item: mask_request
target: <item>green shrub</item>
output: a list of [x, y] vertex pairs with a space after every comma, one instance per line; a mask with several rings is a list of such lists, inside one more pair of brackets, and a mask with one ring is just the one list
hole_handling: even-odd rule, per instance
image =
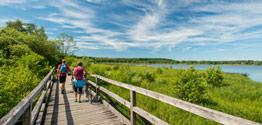
[[65, 56], [66, 63], [67, 65], [72, 66], [73, 66], [74, 63], [74, 67], [75, 66], [78, 66], [76, 65], [75, 64], [77, 64], [78, 61], [77, 58], [68, 56], [66, 58]]
[[163, 72], [163, 70], [162, 69], [158, 67], [156, 72], [159, 74], [162, 74]]
[[41, 79], [26, 66], [22, 65], [16, 66], [18, 67], [11, 66], [7, 66], [3, 65], [5, 66], [0, 67], [0, 93], [0, 102], [1, 100], [0, 107], [0, 117], [1, 117], [11, 110], [17, 104], [28, 94], [33, 90], [40, 81]]
[[223, 84], [223, 78], [224, 80], [223, 75], [223, 73], [220, 67], [214, 67], [210, 68], [207, 68], [206, 71], [205, 79], [208, 84], [213, 86], [214, 87], [221, 87]]
[[52, 67], [48, 66], [48, 62], [47, 61], [44, 57], [37, 54], [33, 52], [32, 52], [29, 54], [23, 55], [19, 61], [17, 61], [18, 66], [19, 65], [22, 64], [30, 69], [33, 73], [38, 74], [38, 76], [43, 76], [41, 77], [45, 76], [50, 70], [51, 68]]
[[155, 73], [148, 71], [144, 70], [146, 71], [139, 72], [138, 76], [142, 77], [143, 80], [147, 80], [149, 82], [154, 82], [155, 80]]
[[119, 66], [118, 65], [114, 65], [113, 68], [113, 70], [118, 70], [119, 68]]
[[179, 72], [176, 81], [175, 79], [176, 95], [181, 99], [190, 102], [200, 102], [204, 100], [207, 96], [206, 88], [205, 84], [205, 80], [201, 77], [201, 74], [197, 71], [195, 70], [193, 66], [190, 66], [187, 70]]
[[122, 65], [116, 72], [114, 75], [114, 79], [118, 80], [125, 83], [131, 83], [132, 79], [136, 74], [134, 70], [131, 70], [129, 65]]

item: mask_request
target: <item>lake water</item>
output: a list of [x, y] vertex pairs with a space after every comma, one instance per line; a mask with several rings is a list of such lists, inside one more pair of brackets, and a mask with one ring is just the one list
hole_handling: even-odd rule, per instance
[[[262, 82], [262, 66], [248, 66], [244, 65], [246, 66], [234, 65], [217, 65], [215, 66], [220, 66], [220, 67], [224, 72], [235, 73], [247, 73], [249, 78], [250, 78], [255, 81]], [[206, 68], [213, 67], [213, 65], [194, 65], [195, 70], [196, 69], [205, 70]], [[172, 68], [178, 69], [181, 68], [186, 69], [191, 65], [172, 65]], [[146, 66], [155, 67], [170, 67], [170, 65], [148, 65]]]

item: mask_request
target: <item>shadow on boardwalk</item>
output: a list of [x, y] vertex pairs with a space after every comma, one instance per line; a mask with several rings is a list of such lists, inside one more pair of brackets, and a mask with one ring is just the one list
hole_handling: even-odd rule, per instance
[[48, 125], [53, 124], [51, 125], [70, 124], [70, 125], [74, 124], [78, 125], [79, 124], [110, 124], [124, 124], [118, 119], [119, 118], [115, 115], [108, 109], [102, 104], [94, 101], [91, 105], [88, 99], [87, 100], [86, 96], [82, 95], [82, 103], [75, 102], [74, 94], [73, 93], [72, 88], [71, 77], [69, 76], [66, 81], [65, 88], [67, 90], [64, 95], [60, 93], [59, 83], [55, 82], [53, 86], [53, 89], [45, 116], [44, 123]]

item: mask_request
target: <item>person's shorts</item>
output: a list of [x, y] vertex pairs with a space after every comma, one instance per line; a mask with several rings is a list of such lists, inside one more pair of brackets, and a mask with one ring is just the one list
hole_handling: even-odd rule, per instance
[[60, 83], [65, 83], [66, 81], [66, 76], [61, 76], [59, 77]]
[[74, 86], [74, 92], [77, 92], [78, 94], [82, 94], [82, 90], [83, 88], [82, 87], [78, 87]]
[[84, 79], [80, 80], [78, 80], [74, 79], [74, 86], [77, 87], [82, 87], [83, 89], [84, 85]]
[[[74, 91], [77, 92], [79, 93], [77, 94], [82, 94], [82, 89], [84, 86], [84, 79], [80, 80], [78, 80], [74, 79]], [[78, 88], [78, 92], [77, 90]]]

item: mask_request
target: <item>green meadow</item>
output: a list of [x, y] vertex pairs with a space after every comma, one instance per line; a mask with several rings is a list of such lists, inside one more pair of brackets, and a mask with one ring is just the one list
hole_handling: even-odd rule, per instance
[[[251, 80], [246, 76], [242, 74], [232, 74], [224, 73], [219, 67], [215, 67], [204, 70], [197, 70], [192, 67], [188, 69], [155, 68], [146, 66], [131, 66], [126, 64], [118, 65], [98, 64], [88, 63], [88, 59], [82, 58], [85, 67], [90, 73], [96, 74], [118, 81], [137, 86], [164, 94], [173, 97], [177, 98], [202, 106], [236, 116], [260, 123], [262, 123], [262, 84], [259, 82], [255, 82]], [[170, 105], [140, 94], [137, 94], [137, 106], [165, 121], [171, 124], [219, 124], [183, 110]], [[102, 81], [100, 85], [117, 94], [130, 102], [130, 94], [129, 90]], [[129, 118], [129, 109], [120, 103], [118, 102], [115, 106], [118, 110], [128, 118]], [[70, 57], [67, 59], [72, 66], [76, 65], [77, 60]], [[142, 120], [138, 117], [138, 124], [142, 124]], [[88, 77], [89, 78], [94, 81], [94, 78]]]

